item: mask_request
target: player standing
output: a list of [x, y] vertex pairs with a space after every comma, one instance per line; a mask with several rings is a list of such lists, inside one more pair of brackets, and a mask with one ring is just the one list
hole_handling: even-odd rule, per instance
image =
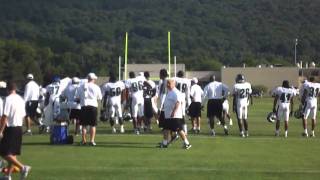
[[285, 125], [285, 137], [289, 136], [288, 135], [288, 126], [289, 116], [292, 114], [293, 110], [293, 98], [296, 94], [296, 90], [295, 90], [289, 86], [289, 81], [285, 80], [284, 80], [282, 84], [282, 87], [277, 87], [274, 92], [275, 97], [274, 99], [273, 108], [273, 112], [277, 114], [276, 128], [275, 132], [275, 136], [279, 136], [279, 132], [280, 122], [281, 119], [284, 119]]
[[[233, 111], [236, 112], [237, 116], [239, 129], [241, 138], [242, 137], [247, 137], [249, 136], [247, 119], [248, 111], [249, 100], [251, 97], [252, 90], [251, 88], [251, 84], [247, 82], [245, 82], [245, 78], [242, 74], [238, 74], [236, 77], [235, 81], [236, 83], [233, 88]], [[242, 122], [245, 130], [245, 134], [243, 131]], [[252, 100], [251, 98], [251, 102], [252, 104]]]
[[129, 72], [129, 78], [126, 82], [127, 94], [127, 99], [131, 99], [128, 101], [131, 101], [131, 112], [133, 120], [134, 133], [135, 132], [138, 136], [140, 133], [141, 123], [143, 119], [144, 115], [144, 107], [143, 88], [143, 84], [145, 80], [146, 79], [142, 76], [135, 77], [135, 73], [133, 72]]
[[184, 73], [183, 71], [179, 71], [177, 74], [177, 77], [175, 78], [176, 88], [181, 92], [182, 100], [181, 104], [182, 112], [182, 116], [183, 116], [181, 120], [182, 120], [183, 129], [187, 135], [187, 125], [185, 121], [186, 112], [186, 108], [189, 107], [190, 103], [190, 90], [191, 82], [189, 79], [185, 78], [184, 77]]
[[301, 90], [302, 95], [301, 104], [302, 102], [304, 111], [302, 121], [303, 119], [303, 125], [304, 131], [302, 135], [306, 137], [308, 137], [307, 124], [307, 120], [310, 114], [311, 118], [312, 124], [311, 134], [309, 135], [312, 137], [315, 137], [315, 133], [314, 131], [316, 123], [317, 105], [317, 99], [319, 95], [320, 85], [320, 83], [316, 83], [314, 77], [310, 77], [308, 82], [303, 84], [302, 91]]
[[148, 71], [146, 71], [145, 73], [144, 71], [144, 75], [146, 79], [146, 80], [144, 83], [143, 89], [144, 91], [144, 123], [145, 127], [144, 130], [147, 131], [151, 131], [151, 120], [154, 115], [157, 111], [158, 110], [153, 108], [155, 107], [154, 97], [156, 93], [156, 86], [154, 82], [155, 81], [150, 80], [150, 75]]
[[199, 134], [200, 132], [201, 111], [201, 104], [202, 100], [203, 92], [202, 88], [196, 83], [198, 83], [198, 79], [194, 77], [191, 82], [192, 86], [191, 87], [190, 93], [191, 103], [189, 107], [189, 114], [191, 118], [192, 126], [192, 131], [195, 133]]

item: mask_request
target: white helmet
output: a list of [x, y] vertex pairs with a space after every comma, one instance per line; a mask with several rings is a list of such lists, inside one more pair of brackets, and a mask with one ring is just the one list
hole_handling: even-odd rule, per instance
[[277, 117], [276, 114], [277, 113], [271, 112], [269, 113], [268, 113], [267, 117], [267, 121], [271, 123], [274, 123], [276, 120]]

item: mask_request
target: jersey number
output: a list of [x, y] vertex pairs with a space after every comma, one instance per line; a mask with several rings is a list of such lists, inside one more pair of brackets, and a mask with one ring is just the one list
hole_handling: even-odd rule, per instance
[[309, 97], [317, 97], [319, 93], [319, 88], [316, 88], [310, 87]]
[[285, 103], [289, 102], [290, 98], [291, 98], [291, 94], [282, 93], [280, 97], [280, 101], [283, 103]]
[[116, 87], [118, 88], [111, 88], [110, 91], [110, 95], [111, 97], [115, 96], [119, 96], [121, 94], [121, 90], [120, 87]]
[[187, 84], [183, 83], [177, 83], [176, 87], [180, 92], [185, 93], [187, 88]]
[[240, 89], [239, 96], [241, 98], [245, 98], [249, 96], [249, 88], [245, 89]]
[[143, 90], [143, 82], [142, 81], [138, 81], [138, 83], [134, 82], [132, 84], [132, 91], [135, 92]]

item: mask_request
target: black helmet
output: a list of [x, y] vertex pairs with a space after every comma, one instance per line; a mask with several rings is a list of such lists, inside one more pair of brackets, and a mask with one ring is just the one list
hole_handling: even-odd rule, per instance
[[240, 74], [239, 73], [236, 77], [235, 81], [237, 82], [235, 83], [242, 83], [246, 80], [245, 79], [244, 75]]

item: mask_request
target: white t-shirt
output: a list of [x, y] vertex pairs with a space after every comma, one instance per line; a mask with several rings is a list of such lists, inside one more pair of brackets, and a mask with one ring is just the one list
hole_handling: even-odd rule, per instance
[[193, 98], [193, 102], [200, 102], [200, 103], [202, 102], [202, 98], [203, 94], [204, 93], [202, 89], [198, 84], [193, 84], [195, 85], [191, 86], [190, 96]]
[[239, 103], [243, 105], [248, 105], [249, 103], [249, 99], [248, 99], [251, 93], [252, 93], [251, 84], [247, 82], [243, 82], [245, 83], [236, 83], [233, 88], [233, 93], [231, 94], [236, 95], [237, 99], [237, 103], [239, 104]]
[[69, 84], [65, 90], [64, 90], [63, 94], [67, 99], [68, 108], [73, 109], [81, 109], [81, 108], [80, 104], [75, 101], [76, 94], [79, 88], [79, 84]]
[[10, 94], [10, 95], [6, 97], [4, 107], [3, 115], [5, 115], [8, 119], [7, 126], [10, 127], [22, 126], [23, 122], [23, 120], [26, 114], [25, 109], [25, 103], [23, 99], [17, 94]]
[[30, 101], [38, 101], [40, 92], [38, 91], [40, 91], [40, 87], [39, 86], [36, 82], [32, 80], [33, 81], [30, 81], [26, 84], [24, 94], [24, 100], [25, 102]]
[[99, 86], [98, 86], [92, 82], [86, 82], [82, 84], [81, 84], [77, 94], [76, 97], [80, 99], [80, 103], [81, 107], [85, 106], [89, 106], [98, 107], [98, 100], [101, 100], [102, 98], [101, 90], [100, 90]]
[[280, 98], [278, 98], [278, 103], [284, 103], [289, 104], [292, 97], [296, 96], [296, 90], [295, 90], [291, 88], [277, 87], [274, 92], [274, 95], [276, 95]]
[[110, 82], [104, 84], [101, 88], [101, 89], [103, 96], [104, 96], [107, 91], [108, 94], [108, 100], [109, 100], [111, 104], [121, 103], [121, 94], [124, 89], [125, 89], [125, 85], [122, 81], [118, 81], [114, 83]]
[[229, 91], [229, 88], [224, 84], [220, 82], [214, 81], [210, 83], [204, 88], [204, 100], [205, 98], [210, 99], [222, 99], [222, 98], [227, 96]]
[[[165, 117], [166, 119], [171, 118], [181, 118], [183, 117], [182, 112], [182, 105], [181, 107], [182, 100], [182, 96], [180, 91], [175, 88], [173, 90], [169, 91], [168, 92], [165, 99], [163, 108], [165, 115]], [[171, 117], [171, 114], [177, 102], [181, 103], [180, 104], [177, 109], [175, 115], [174, 113], [174, 117]]]

